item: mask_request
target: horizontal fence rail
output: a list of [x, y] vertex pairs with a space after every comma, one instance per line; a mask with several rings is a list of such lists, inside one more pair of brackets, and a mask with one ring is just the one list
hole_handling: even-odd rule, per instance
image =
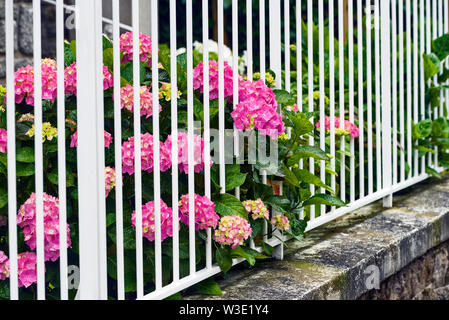
[[[449, 2], [441, 0], [346, 0], [276, 0], [218, 1], [129, 0], [131, 25], [123, 23], [123, 0], [93, 1], [33, 0], [33, 65], [16, 69], [14, 0], [5, 0], [5, 29], [6, 93], [0, 96], [0, 135], [7, 132], [7, 142], [0, 141], [0, 235], [8, 240], [0, 243], [0, 291], [5, 293], [0, 299], [165, 299], [221, 272], [223, 255], [217, 240], [217, 226], [198, 227], [199, 208], [213, 208], [207, 219], [218, 213], [229, 217], [247, 199], [249, 179], [274, 197], [289, 197], [291, 181], [286, 173], [265, 165], [259, 158], [243, 173], [239, 162], [256, 137], [241, 128], [231, 115], [245, 99], [242, 86], [259, 80], [279, 101], [285, 93], [294, 101], [284, 110], [284, 119], [293, 112], [305, 113], [315, 129], [303, 139], [309, 146], [319, 147], [326, 155], [301, 157], [288, 168], [316, 176], [322, 183], [301, 183], [304, 192], [339, 197], [346, 205], [320, 202], [302, 207], [298, 215], [307, 223], [306, 232], [382, 198], [385, 208], [393, 205], [393, 194], [443, 171], [437, 149], [423, 151], [414, 135], [418, 124], [427, 119], [447, 118], [448, 88], [438, 91], [439, 99], [429, 96], [428, 90], [449, 67], [447, 63], [431, 78], [426, 78], [425, 64], [434, 39], [449, 32]], [[293, 237], [270, 225], [270, 219], [285, 212], [282, 205], [270, 205], [269, 218], [259, 225], [260, 235], [247, 239], [250, 249], [283, 259], [283, 242]], [[291, 139], [296, 133], [290, 128], [282, 135], [267, 139], [258, 136], [257, 142], [270, 140], [270, 145], [257, 148], [257, 155], [267, 159], [267, 152], [278, 157], [280, 139]], [[42, 56], [42, 28], [55, 25], [54, 57]], [[42, 7], [54, 10], [54, 22], [40, 18]], [[232, 256], [231, 265], [241, 263], [245, 254]], [[143, 22], [150, 21], [149, 35], [141, 32]], [[29, 267], [37, 276], [23, 277]], [[104, 17], [105, 8], [113, 9], [111, 17]], [[66, 21], [74, 15], [73, 29]]]

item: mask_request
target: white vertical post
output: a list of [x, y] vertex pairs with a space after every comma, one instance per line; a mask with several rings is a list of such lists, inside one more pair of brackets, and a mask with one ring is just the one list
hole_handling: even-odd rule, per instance
[[99, 183], [105, 183], [91, 177], [99, 177], [98, 166], [91, 163], [98, 163], [99, 153], [104, 151], [103, 146], [97, 145], [97, 140], [91, 137], [97, 137], [98, 130], [97, 123], [98, 113], [92, 111], [97, 109], [98, 95], [103, 95], [103, 87], [98, 87], [96, 72], [98, 68], [98, 61], [96, 51], [97, 47], [96, 43], [99, 30], [97, 20], [101, 19], [97, 6], [92, 6], [91, 0], [77, 0], [76, 7], [79, 11], [77, 26], [77, 94], [78, 146], [77, 150], [78, 162], [79, 232], [79, 244], [80, 276], [79, 297], [86, 300], [99, 299], [106, 296], [107, 292], [103, 292], [103, 287], [101, 281], [102, 262], [99, 257], [101, 252], [99, 234], [101, 201], [104, 201], [104, 194], [98, 194]]
[[[381, 53], [382, 69], [381, 73], [382, 85], [381, 91], [382, 97], [382, 152], [383, 171], [382, 173], [383, 181], [383, 188], [387, 189], [392, 187], [391, 148], [391, 69], [390, 34], [390, 1], [381, 1], [380, 7], [381, 43]], [[392, 207], [392, 194], [391, 194], [384, 198], [383, 203], [385, 207]]]
[[269, 29], [270, 37], [269, 35], [270, 55], [270, 69], [273, 70], [276, 75], [276, 87], [281, 88], [282, 75], [281, 74], [282, 69], [281, 58], [281, 4], [279, 0], [269, 0]]

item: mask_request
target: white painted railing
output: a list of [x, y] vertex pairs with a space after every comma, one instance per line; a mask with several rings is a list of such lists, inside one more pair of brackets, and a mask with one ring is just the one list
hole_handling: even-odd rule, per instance
[[[322, 206], [312, 208], [308, 217], [308, 231], [376, 200], [384, 199], [384, 206], [391, 206], [394, 193], [428, 178], [426, 165], [439, 169], [437, 156], [419, 159], [417, 151], [413, 151], [411, 125], [425, 118], [425, 84], [420, 52], [430, 52], [430, 40], [448, 31], [448, 2], [440, 0], [363, 0], [349, 1], [346, 9], [341, 1], [308, 0], [284, 1], [274, 0], [246, 1], [246, 21], [238, 21], [238, 6], [241, 1], [233, 0], [230, 8], [232, 31], [233, 106], [238, 103], [238, 57], [243, 48], [239, 48], [239, 29], [246, 30], [246, 77], [252, 79], [257, 64], [261, 77], [265, 81], [266, 57], [276, 77], [276, 87], [296, 92], [299, 110], [316, 112], [314, 123], [320, 122], [319, 141], [310, 136], [310, 143], [326, 149], [325, 117], [330, 116], [329, 152], [332, 156], [330, 171], [340, 171], [340, 176], [327, 174], [324, 161], [319, 164], [322, 181], [328, 179], [333, 189], [339, 186], [340, 197], [349, 204], [339, 209]], [[77, 13], [76, 49], [78, 86], [77, 90], [79, 242], [80, 283], [77, 297], [84, 299], [106, 299], [111, 295], [108, 260], [114, 260], [117, 271], [113, 286], [114, 298], [125, 299], [125, 273], [128, 266], [124, 257], [123, 196], [121, 143], [115, 143], [116, 183], [116, 253], [108, 253], [106, 227], [104, 128], [102, 22], [113, 24], [114, 105], [114, 137], [121, 137], [120, 72], [119, 35], [128, 28], [133, 32], [134, 105], [140, 105], [139, 38], [139, 2], [151, 1], [152, 79], [158, 79], [158, 40], [160, 23], [170, 23], [171, 97], [177, 97], [177, 15], [186, 15], [187, 89], [187, 129], [189, 142], [194, 139], [193, 42], [193, 30], [202, 27], [202, 43], [208, 43], [210, 2], [186, 0], [186, 8], [177, 6], [174, 0], [169, 1], [169, 21], [159, 21], [157, 0], [134, 0], [132, 26], [120, 25], [119, 0], [111, 0], [113, 19], [103, 20], [101, 1], [77, 0], [73, 8]], [[161, 232], [161, 198], [162, 194], [159, 156], [160, 142], [159, 88], [153, 85], [152, 131], [154, 150], [153, 190], [155, 203], [154, 290], [150, 291], [145, 287], [144, 270], [149, 265], [143, 254], [144, 242], [142, 231], [142, 181], [140, 136], [141, 120], [139, 108], [134, 108], [135, 165], [134, 184], [136, 219], [136, 299], [163, 299], [220, 272], [212, 256], [212, 230], [208, 230], [205, 250], [206, 262], [202, 270], [197, 267], [194, 214], [194, 201], [189, 202], [189, 275], [180, 277], [178, 217], [178, 147], [176, 138], [172, 139], [172, 160], [173, 260], [172, 281], [164, 286]], [[8, 228], [10, 271], [10, 299], [19, 299], [17, 254], [16, 125], [14, 95], [14, 47], [13, 0], [6, 0], [5, 13], [6, 36], [8, 161]], [[33, 0], [34, 19], [35, 135], [35, 171], [37, 258], [37, 299], [46, 299], [43, 208], [44, 177], [42, 135], [41, 46], [40, 0]], [[66, 161], [65, 139], [58, 139], [58, 154], [60, 262], [60, 299], [69, 299], [68, 264], [66, 245]], [[219, 94], [218, 114], [219, 118], [219, 183], [225, 193], [225, 128], [225, 105], [223, 73], [224, 35], [225, 31], [223, 0], [217, 0]], [[210, 122], [209, 79], [204, 77], [204, 194], [209, 197], [211, 192]], [[56, 4], [56, 52], [58, 88], [64, 88], [64, 36], [63, 1], [44, 1]], [[351, 139], [348, 147], [344, 138], [337, 138], [335, 124], [336, 113], [353, 123], [357, 122], [361, 137]], [[195, 192], [194, 153], [192, 142], [188, 150], [188, 195], [193, 200]], [[65, 132], [64, 90], [58, 90], [57, 108], [59, 133]], [[171, 137], [178, 136], [178, 100], [171, 98]], [[255, 15], [259, 20], [259, 53], [253, 50], [253, 24]], [[282, 243], [274, 237], [266, 240], [276, 248], [275, 257], [282, 258]], [[203, 49], [204, 74], [209, 74], [209, 53], [206, 44]], [[202, 22], [191, 13], [194, 6], [202, 7]], [[293, 66], [289, 62], [295, 55], [297, 61], [296, 80], [291, 74]], [[345, 166], [348, 150], [353, 155], [358, 151], [359, 157], [350, 157], [348, 171]], [[309, 170], [314, 173], [316, 163], [312, 160], [298, 165], [309, 165]], [[325, 75], [325, 53], [328, 57], [329, 70], [339, 70]], [[318, 109], [313, 98], [318, 77]], [[435, 118], [443, 114], [443, 99], [440, 108], [432, 114]], [[307, 27], [307, 42], [303, 41], [303, 27]], [[314, 69], [314, 59], [318, 55], [318, 70]], [[259, 15], [252, 7], [258, 1]], [[325, 28], [325, 13], [331, 23]], [[234, 143], [234, 153], [238, 154], [238, 143]], [[292, 43], [296, 43], [296, 52], [291, 52]], [[267, 172], [261, 179], [267, 184]], [[238, 198], [241, 191], [237, 188], [234, 193]], [[319, 32], [314, 36], [314, 25]], [[265, 17], [269, 17], [267, 30]], [[348, 64], [341, 63], [346, 57]]]

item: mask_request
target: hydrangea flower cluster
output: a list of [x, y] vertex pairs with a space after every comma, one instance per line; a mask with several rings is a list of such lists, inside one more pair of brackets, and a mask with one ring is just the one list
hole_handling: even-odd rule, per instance
[[[179, 170], [184, 173], [188, 174], [188, 134], [184, 132], [178, 132], [178, 160]], [[204, 170], [204, 140], [198, 135], [194, 134], [194, 140], [193, 138], [194, 148], [194, 170], [197, 174]], [[165, 147], [171, 155], [172, 142], [171, 135], [169, 135], [165, 143]]]
[[217, 231], [215, 229], [214, 240], [223, 245], [231, 245], [233, 249], [238, 246], [243, 244], [245, 240], [249, 238], [252, 233], [251, 227], [248, 221], [242, 217], [236, 216], [225, 216], [220, 219]]
[[106, 197], [108, 196], [110, 191], [115, 187], [115, 183], [116, 179], [115, 174], [115, 169], [108, 166], [106, 167], [105, 168], [105, 192]]
[[18, 120], [18, 122], [34, 122], [34, 115], [31, 113], [25, 113], [27, 114], [22, 114]]
[[[335, 134], [338, 135], [349, 135], [353, 138], [356, 138], [360, 136], [360, 134], [359, 130], [357, 126], [351, 122], [347, 120], [344, 120], [344, 128], [341, 128], [340, 124], [341, 122], [340, 118], [336, 117], [335, 116], [334, 124], [335, 130]], [[324, 120], [324, 125], [325, 129], [329, 134], [331, 125], [331, 120], [329, 116], [326, 116]], [[315, 124], [315, 127], [319, 129], [321, 125], [321, 123], [319, 122]]]
[[[154, 201], [151, 201], [142, 206], [142, 218], [143, 236], [150, 241], [155, 241], [155, 218]], [[172, 209], [170, 208], [161, 200], [161, 241], [164, 241], [167, 237], [172, 237], [173, 233], [173, 226]], [[135, 210], [132, 215], [132, 224], [135, 229], [136, 226], [136, 215]]]
[[243, 202], [243, 204], [247, 212], [250, 214], [252, 213], [252, 218], [255, 220], [259, 218], [262, 218], [269, 219], [269, 212], [263, 202], [259, 197], [257, 200], [247, 200]]
[[[212, 100], [217, 99], [219, 94], [218, 77], [218, 62], [215, 60], [209, 60], [209, 90], [210, 88], [209, 98]], [[233, 95], [233, 71], [231, 67], [225, 60], [224, 63], [224, 96], [225, 98]], [[193, 87], [195, 90], [199, 89], [202, 94], [204, 90], [203, 67], [203, 62], [201, 62], [193, 69]]]
[[[56, 261], [59, 257], [59, 199], [44, 193], [43, 198], [44, 226], [44, 241], [45, 261]], [[19, 209], [17, 217], [17, 222], [19, 227], [23, 228], [24, 239], [27, 245], [33, 250], [36, 248], [36, 196], [33, 192], [30, 197]], [[67, 247], [71, 246], [69, 226], [67, 224]]]
[[[199, 230], [211, 228], [216, 228], [220, 217], [216, 214], [215, 210], [215, 205], [208, 197], [195, 194], [194, 198], [195, 200], [195, 229]], [[187, 194], [181, 196], [181, 200], [179, 202], [180, 219], [184, 224], [189, 225], [189, 195]]]
[[[106, 131], [104, 131], [104, 136], [105, 148], [109, 148], [111, 144], [113, 139], [111, 134]], [[77, 132], [75, 132], [75, 133], [71, 135], [71, 141], [70, 146], [71, 148], [75, 148], [78, 146], [77, 137]]]
[[[120, 40], [120, 51], [123, 52], [123, 57], [121, 63], [125, 64], [131, 60], [133, 60], [133, 32], [128, 32], [121, 35]], [[139, 56], [141, 62], [148, 62], [151, 66], [152, 48], [152, 41], [150, 37], [140, 32], [139, 35]]]
[[261, 80], [256, 81], [241, 81], [239, 88], [239, 103], [231, 114], [236, 128], [242, 131], [247, 130], [259, 129], [262, 134], [268, 135], [274, 138], [285, 132], [285, 127], [281, 116], [277, 111], [278, 106], [273, 91]]
[[[145, 116], [148, 118], [153, 115], [153, 101], [152, 94], [147, 86], [141, 86], [140, 90], [140, 94], [141, 116]], [[121, 109], [125, 108], [131, 112], [133, 112], [134, 106], [134, 100], [133, 96], [134, 92], [134, 88], [129, 84], [125, 85], [127, 86], [121, 88]], [[159, 103], [159, 113], [163, 109]]]
[[23, 287], [27, 288], [34, 283], [37, 283], [37, 275], [36, 266], [37, 260], [36, 253], [32, 252], [24, 252], [17, 255], [18, 262], [18, 288]]
[[[150, 133], [146, 133], [141, 136], [141, 167], [143, 171], [147, 171], [149, 173], [153, 172], [154, 163], [153, 162], [153, 137]], [[122, 156], [123, 172], [132, 175], [134, 172], [134, 161], [135, 157], [134, 148], [134, 137], [132, 137], [123, 143], [122, 148]], [[164, 172], [168, 170], [171, 166], [171, 150], [164, 143], [160, 142], [160, 171]]]
[[0, 280], [4, 280], [9, 277], [9, 260], [7, 256], [5, 255], [3, 251], [0, 251]]
[[[25, 103], [34, 107], [34, 67], [30, 65], [18, 69], [15, 73], [15, 102], [19, 105], [25, 98]], [[54, 101], [57, 95], [57, 82], [56, 61], [52, 59], [42, 59], [41, 63], [42, 95], [42, 99]], [[5, 97], [5, 104], [6, 102], [6, 95]]]
[[7, 130], [0, 128], [0, 153], [6, 153], [7, 151]]
[[284, 215], [275, 215], [277, 216], [273, 216], [271, 220], [271, 224], [277, 228], [277, 229], [282, 231], [290, 229], [290, 223], [288, 218]]
[[[65, 88], [65, 93], [68, 94], [72, 94], [77, 95], [77, 75], [76, 62], [73, 63], [73, 64], [69, 66], [64, 70]], [[110, 72], [109, 71], [107, 66], [103, 65], [103, 84], [104, 90], [106, 90], [112, 87], [113, 87], [113, 78]]]
[[0, 85], [0, 110], [1, 112], [5, 112], [5, 109], [3, 105], [4, 103], [4, 98], [6, 95], [6, 88]]
[[[162, 82], [161, 88], [159, 90], [159, 99], [165, 99], [167, 102], [171, 100], [171, 84], [169, 83]], [[177, 99], [179, 99], [181, 97], [182, 93], [181, 91], [177, 90]]]
[[[49, 141], [53, 140], [53, 138], [57, 137], [58, 133], [57, 128], [53, 127], [52, 126], [50, 122], [45, 122], [43, 123], [42, 124], [42, 141], [48, 140]], [[26, 135], [30, 137], [30, 138], [34, 136], [35, 134], [35, 128], [34, 123], [31, 128], [27, 131]]]

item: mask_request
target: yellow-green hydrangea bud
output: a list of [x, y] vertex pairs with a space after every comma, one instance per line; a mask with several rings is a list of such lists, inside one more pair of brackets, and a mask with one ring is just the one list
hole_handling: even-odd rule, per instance
[[[56, 138], [58, 134], [57, 129], [58, 128], [52, 127], [50, 122], [46, 122], [42, 124], [42, 138], [43, 142], [46, 140], [51, 141], [55, 136]], [[31, 130], [30, 128], [26, 134], [27, 135], [31, 138], [32, 137], [35, 135], [35, 127], [33, 123]]]

